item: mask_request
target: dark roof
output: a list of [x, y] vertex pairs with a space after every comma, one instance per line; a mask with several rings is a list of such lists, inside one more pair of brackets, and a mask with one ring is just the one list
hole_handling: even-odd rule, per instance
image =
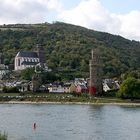
[[30, 62], [24, 61], [23, 60], [22, 65], [35, 65], [39, 63], [40, 62]]
[[17, 57], [29, 57], [38, 58], [37, 52], [26, 52], [20, 51], [17, 55]]
[[108, 82], [107, 84], [110, 89], [117, 89], [118, 88], [115, 82], [110, 83], [112, 82]]

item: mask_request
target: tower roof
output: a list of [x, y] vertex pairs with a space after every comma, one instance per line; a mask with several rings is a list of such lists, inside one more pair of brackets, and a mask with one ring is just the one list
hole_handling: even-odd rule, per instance
[[27, 57], [34, 58], [38, 58], [38, 54], [35, 52], [25, 52], [22, 51], [18, 52], [18, 53], [16, 57]]

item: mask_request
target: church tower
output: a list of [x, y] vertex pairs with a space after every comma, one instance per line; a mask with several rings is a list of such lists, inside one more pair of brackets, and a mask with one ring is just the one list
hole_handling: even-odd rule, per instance
[[44, 49], [43, 46], [42, 46], [38, 44], [37, 45], [37, 52], [41, 66], [42, 65], [45, 63], [46, 59], [45, 58], [45, 54], [46, 54]]
[[96, 49], [92, 49], [91, 53], [92, 57], [90, 61], [89, 62], [90, 75], [89, 88], [89, 94], [92, 95], [96, 95], [101, 94], [103, 89], [102, 88], [102, 70], [100, 58], [99, 51], [99, 49], [95, 48]]
[[3, 54], [1, 50], [0, 52], [0, 64], [3, 64], [4, 62]]

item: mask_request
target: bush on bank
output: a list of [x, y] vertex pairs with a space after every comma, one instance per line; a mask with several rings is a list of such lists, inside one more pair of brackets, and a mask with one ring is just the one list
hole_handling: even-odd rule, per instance
[[134, 99], [140, 98], [140, 80], [136, 79], [132, 77], [130, 77], [125, 80], [124, 81], [121, 85], [119, 91], [117, 93], [117, 97], [125, 98]]
[[3, 87], [3, 92], [6, 93], [19, 93], [19, 89], [16, 87]]

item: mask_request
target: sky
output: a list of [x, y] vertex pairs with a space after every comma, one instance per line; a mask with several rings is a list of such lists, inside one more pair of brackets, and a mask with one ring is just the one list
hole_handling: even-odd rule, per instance
[[56, 21], [64, 22], [82, 26], [91, 29], [99, 31], [106, 32], [113, 34], [120, 35], [131, 40], [135, 40], [140, 41], [140, 0], [0, 0], [0, 23], [1, 25], [6, 24], [27, 23], [25, 24], [32, 23], [42, 23], [47, 22], [52, 23]]

